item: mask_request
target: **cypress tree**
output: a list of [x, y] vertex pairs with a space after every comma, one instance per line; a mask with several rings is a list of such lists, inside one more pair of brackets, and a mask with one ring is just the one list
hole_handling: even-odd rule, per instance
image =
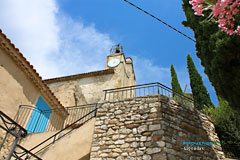
[[[222, 97], [229, 102], [229, 104], [231, 107], [240, 109], [240, 103], [239, 99], [240, 95], [240, 36], [236, 35], [231, 36], [224, 32], [219, 28], [217, 23], [212, 22], [206, 20], [210, 13], [210, 11], [204, 11], [204, 16], [195, 16], [191, 5], [189, 4], [189, 0], [183, 0], [183, 9], [185, 13], [186, 19], [182, 24], [186, 27], [190, 27], [194, 31], [194, 35], [196, 40], [196, 49], [198, 58], [200, 58], [202, 66], [204, 67], [204, 71], [206, 75], [207, 75], [217, 94]], [[237, 21], [240, 21], [238, 17]]]
[[173, 66], [173, 63], [171, 66], [171, 70], [170, 68], [171, 72], [171, 78], [172, 78], [171, 82], [172, 90], [176, 91], [178, 93], [183, 94], [183, 92], [178, 81], [177, 75]]
[[200, 105], [196, 105], [194, 106], [198, 109], [203, 109], [203, 106], [206, 105], [210, 107], [214, 106], [213, 105], [210, 98], [209, 94], [206, 88], [203, 83], [201, 75], [199, 74], [191, 57], [189, 53], [187, 56], [187, 66], [189, 75], [190, 83], [191, 88], [194, 101]]

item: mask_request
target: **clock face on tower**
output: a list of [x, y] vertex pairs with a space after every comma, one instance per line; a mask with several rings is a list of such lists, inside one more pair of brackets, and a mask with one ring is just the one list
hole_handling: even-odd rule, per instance
[[118, 66], [120, 62], [120, 60], [115, 58], [116, 59], [112, 59], [108, 62], [108, 66], [112, 68]]

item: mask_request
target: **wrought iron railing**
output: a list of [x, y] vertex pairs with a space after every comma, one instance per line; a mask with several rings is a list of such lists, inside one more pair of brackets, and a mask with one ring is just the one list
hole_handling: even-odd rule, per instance
[[[65, 108], [67, 111], [69, 115], [68, 116], [65, 120], [64, 124], [64, 128], [65, 127], [80, 119], [82, 117], [96, 109], [97, 105], [96, 102], [95, 104], [91, 104], [83, 105], [68, 107]], [[86, 119], [88, 118], [86, 116], [84, 120], [83, 118], [79, 123], [80, 123]]]
[[[29, 160], [31, 157], [31, 160], [43, 160], [28, 150], [21, 146], [17, 144], [15, 151], [13, 153], [12, 157], [13, 157], [17, 160]], [[21, 154], [26, 153], [23, 157], [18, 156], [21, 155], [23, 155]]]
[[[82, 126], [82, 125], [90, 120], [95, 117], [96, 117], [97, 109], [97, 104], [95, 104], [95, 107], [88, 111], [90, 112], [84, 113], [86, 114], [81, 116], [83, 117], [78, 117], [78, 119], [74, 121], [70, 124], [68, 124], [61, 130], [56, 133], [39, 144], [30, 149], [29, 151], [34, 152], [36, 155], [53, 144], [58, 140], [62, 138], [70, 133], [75, 129]], [[23, 153], [23, 154], [18, 157], [22, 157], [26, 156], [27, 153]], [[71, 122], [70, 120], [69, 122]]]
[[20, 104], [19, 109], [14, 119], [14, 120], [26, 129], [28, 133], [42, 132], [49, 131], [55, 131], [59, 130], [63, 128], [64, 122], [68, 115], [67, 111], [63, 108], [61, 109], [41, 110], [35, 107], [30, 106], [26, 105], [21, 105]]
[[151, 83], [139, 85], [130, 86], [118, 88], [103, 90], [105, 93], [104, 100], [109, 101], [122, 100], [126, 98], [131, 98], [144, 96], [151, 95], [163, 95], [168, 97], [176, 101], [181, 104], [182, 104], [186, 106], [194, 107], [194, 106], [198, 108], [199, 106], [199, 104], [195, 103], [194, 100], [169, 88], [161, 84], [162, 83], [154, 82], [156, 83]]
[[0, 128], [4, 130], [6, 133], [0, 145], [0, 152], [3, 147], [4, 147], [5, 143], [11, 143], [8, 141], [7, 140], [9, 136], [10, 135], [16, 138], [13, 141], [12, 146], [9, 152], [7, 158], [6, 156], [6, 160], [10, 160], [12, 156], [18, 160], [22, 160], [23, 159], [19, 157], [18, 158], [16, 149], [19, 151], [23, 151], [26, 153], [24, 159], [28, 160], [29, 155], [35, 159], [40, 160], [42, 159], [38, 157], [37, 156], [21, 146], [17, 144], [21, 138], [25, 137], [27, 135], [27, 131], [21, 126], [9, 117], [4, 113], [1, 110], [0, 113]]
[[70, 107], [66, 107], [63, 109], [61, 109], [41, 110], [31, 106], [23, 105], [20, 106], [18, 111], [15, 117], [15, 121], [25, 128], [26, 129], [28, 133], [44, 132], [53, 131], [58, 131], [62, 129], [68, 125], [82, 117], [84, 115], [90, 112], [94, 109], [95, 109], [96, 104], [90, 104], [86, 105], [82, 105]]

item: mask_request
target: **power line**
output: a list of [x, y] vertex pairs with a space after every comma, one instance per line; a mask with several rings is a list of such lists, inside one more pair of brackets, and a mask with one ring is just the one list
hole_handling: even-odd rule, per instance
[[147, 14], [155, 19], [159, 21], [170, 28], [174, 30], [180, 34], [184, 36], [194, 42], [197, 42], [194, 40], [193, 39], [182, 32], [173, 27], [160, 19], [151, 14], [137, 6], [127, 0], [122, 0], [124, 1], [136, 8], [141, 11]]

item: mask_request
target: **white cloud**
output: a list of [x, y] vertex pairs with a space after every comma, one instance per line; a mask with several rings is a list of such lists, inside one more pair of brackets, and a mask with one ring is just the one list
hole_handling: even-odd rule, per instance
[[110, 49], [113, 44], [113, 42], [107, 34], [100, 33], [96, 30], [94, 26], [85, 26], [81, 23], [73, 20], [69, 17], [63, 15], [59, 15], [62, 21], [58, 24], [63, 32], [59, 34], [61, 38], [61, 47], [60, 45], [61, 54], [56, 55], [56, 56], [61, 64], [65, 72], [70, 72], [67, 70], [71, 69], [71, 72], [76, 74], [81, 72], [96, 71], [94, 70], [104, 69], [105, 61]]
[[170, 72], [169, 68], [166, 68], [155, 65], [153, 65], [151, 61], [148, 59], [141, 58], [134, 56], [133, 59], [134, 64], [135, 74], [138, 75], [136, 78], [138, 84], [148, 83], [155, 82], [159, 82], [164, 84], [168, 86], [169, 86], [169, 82], [171, 82]]
[[[0, 27], [30, 62], [44, 78], [50, 78], [58, 76], [63, 76], [104, 69], [105, 61], [111, 47], [114, 44], [109, 35], [96, 30], [94, 25], [86, 26], [80, 21], [74, 20], [70, 17], [62, 13], [54, 0], [23, 0], [19, 1], [11, 0], [0, 0]], [[134, 63], [137, 84], [149, 83], [154, 82], [159, 82], [171, 88], [171, 83], [170, 68], [152, 64], [151, 60], [140, 57], [132, 56]], [[186, 83], [189, 84], [187, 70], [175, 68], [182, 88], [184, 89]], [[188, 84], [188, 92], [190, 88]]]
[[43, 77], [43, 78], [47, 78], [91, 71], [95, 70], [104, 69], [105, 59], [113, 43], [108, 34], [98, 32], [93, 25], [91, 26], [85, 26], [80, 21], [76, 21], [65, 15], [60, 13], [57, 5], [54, 0], [23, 0], [19, 1], [11, 0], [6, 1], [0, 0], [0, 27], [3, 31], [20, 50], [24, 55]]

